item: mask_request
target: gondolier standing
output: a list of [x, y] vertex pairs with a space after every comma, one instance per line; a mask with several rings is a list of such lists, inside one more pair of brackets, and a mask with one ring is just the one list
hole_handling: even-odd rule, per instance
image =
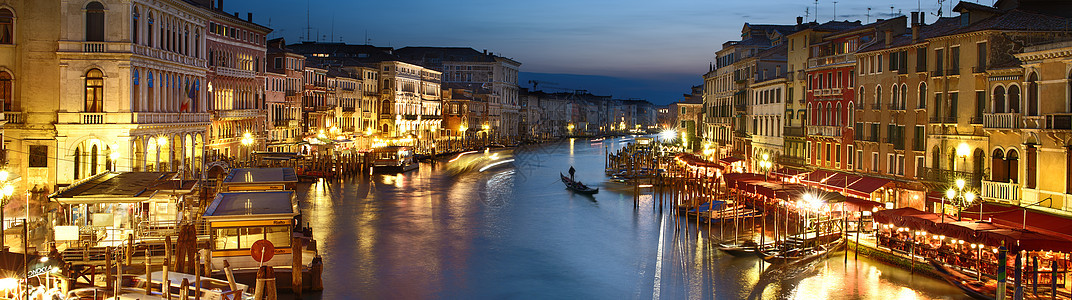
[[571, 166], [568, 171], [568, 172], [570, 175], [570, 179], [573, 180], [574, 180], [574, 178], [575, 170], [573, 166]]

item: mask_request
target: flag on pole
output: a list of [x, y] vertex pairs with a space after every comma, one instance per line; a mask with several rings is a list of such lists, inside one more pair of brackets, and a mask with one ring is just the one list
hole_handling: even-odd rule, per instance
[[180, 111], [184, 112], [189, 111], [190, 105], [197, 93], [197, 84], [191, 84], [188, 80], [186, 83], [187, 97], [183, 99], [180, 109]]

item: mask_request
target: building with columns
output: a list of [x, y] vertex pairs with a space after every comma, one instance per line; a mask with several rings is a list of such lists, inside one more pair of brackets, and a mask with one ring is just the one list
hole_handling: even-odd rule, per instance
[[[248, 160], [252, 151], [264, 149], [266, 129], [265, 84], [266, 35], [272, 30], [252, 22], [252, 13], [247, 14], [246, 19], [240, 19], [238, 13], [230, 14], [224, 13], [221, 0], [219, 4], [209, 10], [208, 30], [206, 36], [206, 47], [208, 63], [207, 77], [212, 121], [209, 137], [208, 151], [213, 158], [233, 157]], [[247, 134], [252, 137], [252, 144], [243, 144], [242, 139]]]

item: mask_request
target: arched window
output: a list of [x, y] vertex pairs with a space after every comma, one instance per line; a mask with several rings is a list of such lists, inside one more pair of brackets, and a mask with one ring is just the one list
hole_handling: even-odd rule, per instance
[[195, 29], [194, 43], [193, 52], [193, 56], [199, 58], [200, 58], [200, 54], [199, 56], [200, 50], [200, 31], [199, 29]]
[[940, 147], [936, 145], [932, 148], [931, 153], [931, 169], [936, 170], [940, 169], [940, 160], [941, 154]]
[[896, 84], [894, 84], [891, 88], [892, 96], [890, 104], [891, 104], [890, 109], [893, 109], [897, 107], [897, 101], [899, 100], [900, 96], [899, 89], [898, 89]]
[[1005, 156], [1006, 168], [1008, 175], [1008, 180], [1013, 183], [1018, 183], [1018, 152], [1014, 149], [1009, 149]]
[[154, 20], [152, 12], [148, 12], [147, 27], [147, 35], [146, 44], [147, 46], [152, 47], [154, 42], [153, 37], [153, 30]]
[[1004, 159], [1004, 151], [999, 148], [994, 150], [992, 154], [991, 170], [991, 180], [998, 182], [1007, 182], [1007, 176], [1006, 163]]
[[81, 178], [81, 149], [77, 147], [76, 147], [74, 151], [73, 166], [74, 164], [73, 173], [73, 178], [77, 180]]
[[132, 19], [131, 26], [132, 30], [131, 37], [132, 42], [136, 44], [139, 42], [139, 12], [137, 7], [135, 5], [132, 12]]
[[875, 100], [874, 104], [873, 109], [878, 109], [880, 106], [882, 102], [881, 98], [882, 94], [882, 91], [881, 86], [876, 86], [875, 96]]
[[1016, 85], [1010, 85], [1008, 89], [1007, 100], [1008, 98], [1008, 108], [1009, 106], [1008, 112], [1013, 113], [1021, 113], [1020, 102], [1020, 88]]
[[997, 86], [994, 90], [992, 94], [992, 113], [1006, 113], [1006, 105], [1005, 96], [1006, 92], [1004, 86]]
[[94, 144], [95, 145], [92, 145], [91, 151], [89, 159], [90, 167], [90, 175], [94, 175], [97, 174], [98, 170], [98, 158], [99, 154], [98, 145]]
[[[813, 119], [808, 119], [807, 116], [801, 116], [801, 119], [806, 123], [801, 125], [806, 126], [810, 124], [816, 124], [815, 120]], [[811, 103], [807, 103], [807, 110], [812, 116], [813, 117], [818, 115], [813, 112], [812, 111], [813, 108]]]
[[847, 111], [848, 117], [846, 121], [846, 126], [851, 126], [855, 122], [854, 115], [854, 105], [851, 101], [848, 105], [848, 109]]
[[922, 82], [921, 82], [919, 86], [918, 95], [917, 102], [918, 100], [917, 107], [920, 108], [926, 108], [927, 98], [927, 87], [926, 83]]
[[898, 104], [898, 108], [903, 110], [906, 106], [908, 90], [907, 89], [907, 85], [902, 83], [901, 88], [901, 97]]
[[182, 40], [182, 44], [183, 52], [184, 55], [189, 55], [189, 44], [190, 34], [188, 26], [187, 26], [185, 27], [184, 28], [184, 36]]
[[0, 71], [0, 99], [3, 103], [3, 111], [13, 111], [13, 83], [11, 74], [5, 71]]
[[856, 100], [857, 106], [863, 106], [864, 104], [864, 98], [865, 94], [864, 87], [862, 86], [858, 88], [858, 95]]
[[86, 73], [85, 80], [85, 88], [86, 92], [85, 97], [85, 112], [103, 112], [103, 95], [104, 89], [103, 80], [103, 73], [98, 69], [92, 69]]
[[0, 10], [0, 44], [13, 44], [14, 24], [14, 16], [12, 12], [5, 8]]
[[140, 88], [139, 71], [136, 69], [134, 69], [132, 75], [132, 107], [134, 111], [141, 111], [142, 107], [141, 108]]
[[99, 2], [94, 1], [86, 5], [85, 25], [85, 41], [104, 41], [105, 11], [104, 5]]
[[1027, 115], [1033, 116], [1037, 116], [1039, 113], [1039, 87], [1037, 82], [1038, 80], [1038, 73], [1032, 72], [1029, 76], [1026, 88], [1027, 90]]
[[837, 126], [842, 126], [842, 121], [841, 117], [842, 113], [842, 106], [840, 102], [837, 105], [836, 111], [834, 113], [834, 125]]
[[391, 103], [387, 100], [383, 100], [381, 103], [380, 114], [392, 114]]

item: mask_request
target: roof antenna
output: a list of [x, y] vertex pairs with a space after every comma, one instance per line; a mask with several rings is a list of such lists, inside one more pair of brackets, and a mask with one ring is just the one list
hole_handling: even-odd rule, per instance
[[335, 22], [334, 11], [332, 14], [331, 37], [332, 38], [328, 41], [333, 41], [334, 39], [334, 20]]
[[870, 23], [870, 19], [869, 21], [870, 16], [870, 12], [872, 9], [873, 8], [869, 7], [868, 6], [866, 16], [865, 23]]
[[818, 6], [819, 0], [816, 0], [814, 1], [815, 5], [815, 9], [816, 13], [814, 19], [817, 23], [818, 11], [819, 11]]
[[839, 2], [837, 1], [833, 1], [833, 16], [832, 21], [836, 21], [837, 20], [836, 9], [836, 4]]
[[309, 22], [310, 16], [309, 10], [310, 12], [310, 4], [309, 0], [307, 0], [307, 23], [306, 30], [307, 30], [305, 38], [308, 39], [309, 39], [311, 35], [310, 20]]
[[810, 8], [809, 7], [805, 7], [805, 15], [804, 19], [806, 19], [810, 18], [810, 10], [809, 12]]

